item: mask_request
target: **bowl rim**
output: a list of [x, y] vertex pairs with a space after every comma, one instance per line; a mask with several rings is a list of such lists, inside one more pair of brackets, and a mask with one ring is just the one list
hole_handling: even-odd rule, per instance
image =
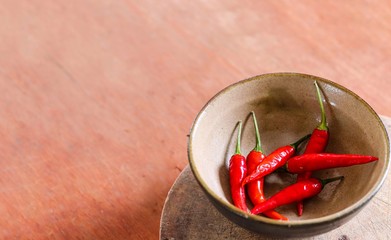
[[[244, 218], [253, 220], [267, 224], [278, 226], [295, 227], [303, 227], [311, 225], [317, 225], [326, 224], [349, 216], [361, 210], [363, 206], [367, 204], [376, 194], [379, 191], [385, 180], [390, 167], [390, 141], [384, 124], [376, 112], [368, 103], [355, 93], [347, 88], [337, 83], [327, 79], [309, 74], [293, 72], [277, 72], [275, 73], [267, 73], [251, 77], [234, 83], [229, 85], [218, 92], [209, 100], [206, 103], [199, 112], [193, 122], [190, 131], [188, 139], [187, 150], [188, 158], [192, 172], [199, 184], [208, 194], [210, 196], [222, 206], [232, 212]], [[298, 220], [279, 221], [258, 215], [254, 215], [243, 211], [233, 205], [220, 197], [211, 190], [201, 177], [199, 173], [193, 158], [192, 142], [200, 120], [207, 107], [213, 103], [218, 97], [239, 85], [254, 81], [259, 81], [260, 79], [274, 77], [300, 77], [315, 80], [333, 86], [347, 93], [363, 104], [375, 118], [382, 130], [382, 132], [386, 141], [386, 153], [385, 166], [380, 173], [382, 177], [376, 181], [374, 185], [367, 194], [362, 197], [359, 201], [344, 209], [333, 214], [317, 218]]]

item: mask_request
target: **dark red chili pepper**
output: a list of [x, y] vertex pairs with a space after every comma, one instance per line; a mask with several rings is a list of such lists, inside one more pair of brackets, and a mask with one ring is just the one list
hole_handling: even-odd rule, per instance
[[239, 121], [239, 127], [236, 146], [235, 154], [231, 157], [229, 167], [230, 186], [232, 199], [235, 206], [246, 212], [248, 211], [246, 203], [246, 195], [245, 190], [241, 183], [247, 174], [246, 161], [245, 157], [241, 154], [240, 145], [241, 131], [242, 127], [242, 123], [243, 122]]
[[285, 167], [288, 172], [293, 173], [303, 173], [309, 171], [314, 171], [332, 168], [345, 167], [362, 164], [364, 164], [378, 160], [378, 158], [373, 156], [368, 155], [348, 154], [321, 153], [317, 154], [305, 154], [293, 157], [289, 159], [286, 163]]
[[243, 186], [248, 183], [262, 178], [267, 175], [273, 172], [280, 167], [284, 166], [287, 160], [293, 156], [296, 152], [298, 145], [311, 136], [307, 135], [300, 139], [296, 142], [292, 144], [278, 148], [265, 158], [257, 167], [255, 171], [254, 171], [243, 180], [242, 184]]
[[[327, 125], [326, 116], [321, 95], [319, 87], [316, 81], [314, 82], [317, 92], [317, 96], [321, 110], [321, 121], [317, 128], [313, 130], [312, 134], [308, 142], [305, 150], [303, 154], [318, 153], [324, 152], [328, 142], [329, 137], [329, 133]], [[311, 177], [312, 173], [313, 172], [309, 171], [297, 175], [297, 182], [307, 179]], [[299, 201], [297, 204], [297, 208], [298, 216], [301, 216], [303, 212], [303, 202]]]
[[285, 188], [268, 199], [266, 201], [255, 206], [251, 211], [252, 214], [259, 214], [269, 210], [274, 209], [280, 206], [300, 201], [307, 198], [312, 197], [320, 193], [323, 188], [326, 184], [334, 181], [343, 179], [343, 176], [322, 180], [315, 178], [310, 178], [293, 184]]
[[[248, 173], [253, 172], [260, 163], [264, 160], [265, 156], [263, 153], [256, 117], [254, 112], [251, 112], [253, 119], [255, 131], [256, 139], [256, 144], [253, 150], [248, 154], [247, 159], [247, 169]], [[250, 199], [253, 204], [256, 205], [260, 203], [265, 201], [264, 189], [264, 178], [260, 178], [259, 180], [254, 181], [247, 184], [247, 192]], [[268, 217], [273, 219], [282, 220], [287, 220], [286, 217], [273, 210], [269, 210], [264, 212], [263, 214]]]

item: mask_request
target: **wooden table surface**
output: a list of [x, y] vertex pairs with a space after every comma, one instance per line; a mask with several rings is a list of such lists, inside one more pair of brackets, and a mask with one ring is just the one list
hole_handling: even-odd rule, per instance
[[0, 0], [0, 239], [157, 239], [163, 204], [171, 185], [188, 162], [186, 153], [187, 135], [197, 113], [216, 92], [237, 81], [259, 74], [271, 72], [302, 72], [330, 79], [354, 91], [370, 104], [380, 114], [391, 117], [391, 24], [391, 4], [387, 1], [314, 1], [164, 1], [98, 0], [76, 1]]

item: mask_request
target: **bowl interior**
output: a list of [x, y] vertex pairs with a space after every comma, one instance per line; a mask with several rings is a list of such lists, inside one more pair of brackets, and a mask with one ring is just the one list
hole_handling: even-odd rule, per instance
[[[297, 217], [294, 204], [281, 207], [276, 210], [289, 217], [290, 223], [304, 221], [323, 217], [338, 213], [347, 208], [354, 208], [366, 202], [378, 188], [383, 179], [388, 166], [389, 150], [388, 139], [384, 127], [379, 118], [369, 105], [352, 92], [330, 81], [312, 76], [300, 74], [267, 74], [239, 82], [223, 90], [210, 100], [200, 113], [193, 126], [189, 142], [189, 156], [192, 169], [203, 188], [212, 196], [228, 208], [232, 208], [229, 186], [228, 166], [229, 160], [234, 151], [237, 133], [236, 124], [238, 120], [243, 120], [242, 145], [242, 154], [247, 155], [255, 145], [255, 137], [253, 124], [249, 111], [254, 111], [257, 117], [264, 152], [268, 154], [278, 147], [290, 144], [313, 130], [320, 123], [320, 108], [317, 100], [314, 80], [318, 82], [325, 99], [325, 107], [330, 134], [330, 138], [326, 152], [360, 154], [373, 155], [379, 157], [379, 161], [364, 165], [319, 171], [314, 173], [315, 177], [325, 178], [343, 175], [345, 179], [341, 182], [337, 182], [327, 185], [319, 195], [304, 202], [304, 213], [302, 217]], [[265, 178], [265, 195], [270, 196], [286, 186], [296, 181], [296, 176], [285, 173], [274, 173]]]

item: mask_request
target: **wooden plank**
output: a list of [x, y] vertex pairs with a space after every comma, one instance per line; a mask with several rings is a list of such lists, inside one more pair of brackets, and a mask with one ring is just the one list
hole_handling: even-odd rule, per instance
[[[160, 236], [160, 240], [185, 239], [251, 239], [268, 240], [273, 238], [261, 237], [257, 234], [242, 228], [231, 222], [218, 212], [208, 199], [195, 179], [188, 165], [182, 172], [171, 189], [167, 197], [161, 219]], [[356, 239], [390, 239], [391, 225], [391, 174], [389, 173], [381, 189], [360, 213], [347, 223], [336, 229], [327, 233], [304, 239], [309, 240], [322, 240], [337, 239], [341, 240]], [[381, 117], [387, 128], [389, 137], [391, 137], [391, 118], [385, 117]]]

